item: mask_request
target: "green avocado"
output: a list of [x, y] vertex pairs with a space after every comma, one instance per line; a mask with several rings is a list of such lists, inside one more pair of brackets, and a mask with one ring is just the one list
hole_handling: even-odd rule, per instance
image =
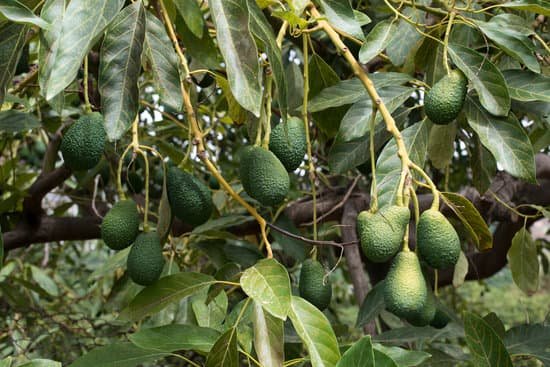
[[370, 261], [378, 263], [388, 261], [400, 249], [402, 241], [410, 219], [410, 210], [406, 207], [394, 205], [385, 207], [374, 213], [364, 211], [359, 214], [357, 218], [357, 229], [363, 252]]
[[140, 216], [136, 204], [133, 200], [123, 200], [116, 203], [108, 212], [103, 219], [101, 227], [101, 237], [108, 247], [114, 250], [121, 250], [131, 245], [136, 238], [139, 232]]
[[283, 164], [287, 171], [291, 172], [297, 169], [302, 162], [307, 151], [306, 131], [305, 128], [304, 123], [301, 119], [294, 117], [290, 117], [286, 124], [280, 123], [272, 129], [270, 136], [269, 148], [281, 162]]
[[165, 261], [162, 252], [162, 248], [158, 234], [155, 232], [150, 232], [148, 233], [143, 233], [138, 236], [132, 246], [127, 259], [127, 272], [134, 283], [141, 285], [146, 286], [151, 284], [158, 280], [162, 272]]
[[427, 116], [434, 124], [445, 125], [456, 119], [462, 108], [466, 97], [468, 81], [466, 77], [460, 70], [456, 69], [436, 82], [430, 91], [426, 93], [424, 101], [424, 109]]
[[168, 169], [167, 176], [167, 190], [170, 206], [175, 216], [186, 223], [197, 226], [206, 222], [210, 217], [213, 211], [213, 204], [210, 190], [204, 183], [192, 175], [174, 166]]
[[454, 228], [440, 211], [430, 209], [423, 212], [420, 217], [417, 227], [417, 242], [418, 252], [421, 258], [430, 266], [435, 269], [445, 269], [454, 266], [457, 262], [461, 249], [459, 237]]
[[411, 314], [407, 319], [407, 320], [411, 325], [420, 327], [429, 325], [433, 321], [436, 311], [436, 300], [434, 295], [432, 291], [428, 287], [428, 294], [425, 306], [416, 312]]
[[79, 171], [91, 169], [99, 163], [105, 146], [106, 138], [106, 134], [104, 126], [104, 119], [100, 113], [95, 112], [90, 114], [82, 116], [73, 124], [69, 128], [64, 135], [60, 147], [66, 166], [75, 171]]
[[299, 288], [300, 296], [315, 306], [322, 311], [329, 306], [332, 295], [332, 289], [330, 281], [327, 276], [325, 281], [325, 271], [321, 263], [312, 259], [308, 259], [303, 262], [300, 275], [299, 284]]
[[445, 327], [451, 320], [451, 319], [447, 313], [440, 308], [438, 307], [436, 310], [434, 317], [430, 323], [430, 327], [431, 326], [437, 329], [441, 329]]
[[284, 200], [288, 193], [290, 184], [290, 180], [287, 172], [284, 166], [272, 152], [263, 148], [256, 146], [247, 146], [242, 151], [240, 157], [240, 179], [245, 190], [250, 196], [266, 206], [274, 206], [279, 204]]

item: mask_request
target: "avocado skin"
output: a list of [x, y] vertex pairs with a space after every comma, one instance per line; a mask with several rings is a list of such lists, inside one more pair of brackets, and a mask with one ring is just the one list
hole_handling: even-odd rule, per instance
[[435, 269], [445, 269], [454, 266], [457, 262], [461, 249], [459, 237], [454, 228], [442, 213], [434, 209], [429, 209], [422, 213], [419, 220], [417, 228], [417, 240], [418, 252], [421, 258], [431, 267]]
[[291, 172], [297, 169], [302, 162], [307, 151], [307, 147], [306, 132], [304, 123], [301, 119], [294, 117], [290, 117], [287, 121], [286, 126], [284, 123], [280, 123], [271, 130], [269, 146], [270, 151], [274, 153], [284, 166], [287, 171]]
[[103, 219], [101, 227], [101, 237], [108, 247], [114, 250], [121, 250], [131, 245], [136, 238], [139, 232], [140, 216], [136, 204], [133, 200], [123, 200], [116, 203], [108, 212]]
[[424, 110], [429, 119], [435, 124], [445, 125], [456, 119], [462, 108], [466, 97], [468, 81], [466, 77], [460, 70], [456, 69], [436, 82], [430, 91], [426, 93], [424, 103]]
[[99, 163], [105, 146], [106, 136], [104, 125], [104, 119], [100, 113], [96, 112], [79, 117], [75, 123], [71, 125], [64, 135], [62, 141], [60, 148], [66, 166], [75, 171], [79, 171], [91, 169]]
[[241, 182], [245, 190], [250, 196], [266, 206], [273, 206], [277, 205], [283, 201], [288, 193], [290, 182], [288, 174], [284, 166], [272, 152], [263, 148], [256, 146], [247, 146], [242, 151], [240, 157], [240, 176]]
[[327, 276], [326, 282], [324, 284], [325, 272], [321, 263], [312, 259], [308, 259], [303, 262], [300, 275], [299, 284], [299, 288], [300, 296], [315, 306], [321, 311], [327, 308], [330, 303], [332, 295], [332, 289], [330, 281]]
[[186, 223], [197, 226], [206, 222], [210, 217], [213, 211], [213, 204], [210, 191], [204, 183], [192, 175], [174, 166], [168, 169], [167, 176], [167, 190], [170, 206], [175, 216]]
[[451, 320], [451, 318], [443, 311], [439, 308], [437, 308], [434, 317], [430, 323], [430, 327], [431, 326], [437, 329], [441, 329], [445, 327]]
[[436, 311], [436, 300], [434, 294], [428, 288], [428, 295], [426, 300], [426, 304], [423, 308], [412, 314], [408, 316], [407, 320], [411, 325], [420, 327], [429, 325], [434, 318]]
[[158, 234], [155, 232], [151, 232], [147, 233], [143, 233], [138, 236], [132, 246], [127, 259], [127, 272], [134, 283], [145, 286], [149, 285], [158, 280], [162, 272], [165, 261], [162, 252], [162, 248]]
[[410, 251], [404, 252], [402, 251], [395, 256], [385, 281], [384, 292], [384, 299], [387, 309], [392, 313], [399, 317], [406, 319], [414, 319], [426, 305], [427, 302], [428, 292], [424, 278], [422, 274], [419, 261], [415, 253]]
[[399, 250], [408, 224], [410, 219], [410, 210], [406, 207], [394, 205], [385, 207], [374, 213], [364, 211], [359, 214], [357, 218], [357, 228], [363, 252], [370, 261], [378, 263], [385, 262], [392, 258]]

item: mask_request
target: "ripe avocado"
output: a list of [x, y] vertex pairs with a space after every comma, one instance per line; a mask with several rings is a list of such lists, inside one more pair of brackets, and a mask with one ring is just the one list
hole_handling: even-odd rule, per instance
[[280, 123], [272, 129], [270, 136], [269, 148], [281, 162], [283, 164], [287, 171], [291, 172], [298, 168], [303, 160], [307, 150], [306, 133], [304, 123], [301, 119], [294, 117], [290, 117], [285, 125], [284, 123]]
[[370, 260], [378, 263], [388, 261], [399, 250], [408, 224], [410, 219], [410, 210], [406, 207], [394, 205], [384, 207], [375, 213], [364, 211], [359, 214], [357, 218], [357, 229], [363, 251], [366, 257]]
[[312, 259], [308, 259], [303, 262], [300, 274], [299, 285], [300, 296], [315, 306], [322, 311], [330, 304], [332, 294], [332, 290], [330, 281], [327, 277], [324, 283], [325, 271], [321, 263]]
[[463, 106], [466, 97], [468, 81], [466, 77], [460, 70], [456, 69], [436, 82], [430, 91], [426, 93], [424, 101], [424, 109], [427, 116], [434, 124], [445, 125], [453, 121], [459, 114]]
[[103, 219], [101, 227], [101, 236], [104, 242], [113, 250], [121, 250], [131, 245], [136, 238], [139, 232], [140, 219], [136, 204], [133, 200], [123, 200], [116, 203], [109, 211]]
[[162, 272], [165, 261], [162, 252], [162, 248], [158, 234], [155, 232], [150, 232], [148, 233], [143, 233], [138, 236], [132, 246], [127, 259], [127, 271], [131, 279], [137, 284], [146, 286], [151, 284], [158, 280]]
[[71, 125], [64, 135], [60, 147], [66, 166], [75, 171], [91, 169], [99, 163], [105, 146], [106, 136], [104, 125], [104, 119], [100, 113], [95, 112], [90, 114], [81, 116], [73, 125]]
[[240, 156], [240, 178], [245, 191], [253, 198], [257, 200], [262, 204], [268, 206], [274, 206], [282, 202], [287, 195], [290, 184], [290, 180], [287, 172], [284, 166], [272, 152], [263, 148], [256, 146], [248, 146], [243, 149]]
[[419, 220], [417, 228], [417, 244], [420, 257], [431, 267], [437, 269], [445, 269], [455, 265], [457, 263], [461, 248], [460, 244], [460, 240], [454, 228], [445, 217], [445, 216], [438, 211], [433, 209], [429, 209], [422, 213]]
[[213, 209], [213, 204], [211, 194], [207, 186], [201, 181], [192, 175], [174, 166], [168, 168], [167, 177], [167, 190], [170, 206], [175, 216], [185, 222], [194, 226], [197, 226], [206, 222], [211, 216]]

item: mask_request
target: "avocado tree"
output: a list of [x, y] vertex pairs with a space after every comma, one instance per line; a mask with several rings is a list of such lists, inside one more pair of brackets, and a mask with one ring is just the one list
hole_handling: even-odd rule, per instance
[[534, 224], [546, 231], [550, 214], [550, 46], [550, 3], [546, 0], [482, 1], [334, 0], [2, 0], [0, 10], [0, 366], [192, 366], [196, 367], [281, 366], [550, 366], [550, 326], [544, 316], [516, 325], [499, 319], [499, 309], [478, 311], [475, 305], [460, 300], [460, 286], [509, 270], [523, 300], [548, 291], [549, 242], [532, 234]]

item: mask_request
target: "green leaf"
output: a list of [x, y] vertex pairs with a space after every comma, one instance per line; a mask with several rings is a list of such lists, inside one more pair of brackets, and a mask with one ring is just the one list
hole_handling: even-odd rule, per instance
[[5, 25], [0, 29], [0, 105], [3, 103], [7, 89], [11, 85], [15, 70], [26, 40], [26, 35], [29, 28], [27, 26], [13, 23]]
[[525, 70], [505, 70], [503, 73], [507, 83], [511, 98], [520, 101], [528, 102], [531, 101], [537, 101], [550, 102], [550, 77]]
[[202, 327], [206, 327], [218, 330], [222, 330], [222, 324], [227, 313], [228, 303], [228, 299], [225, 292], [221, 292], [216, 296], [212, 300], [208, 301], [208, 290], [204, 289], [198, 294], [192, 297], [191, 304], [198, 325]]
[[409, 350], [398, 347], [387, 347], [380, 344], [374, 344], [374, 350], [382, 352], [389, 357], [400, 367], [412, 367], [420, 365], [424, 362], [428, 360], [431, 356], [430, 354], [422, 351]]
[[417, 343], [424, 340], [431, 341], [448, 338], [463, 337], [461, 330], [447, 328], [439, 330], [437, 330], [431, 327], [417, 327], [409, 326], [407, 327], [402, 327], [389, 330], [377, 335], [373, 336], [373, 341], [386, 344], [391, 344], [402, 345], [405, 343]]
[[496, 66], [487, 59], [487, 57], [477, 52], [466, 47], [455, 44], [449, 44], [449, 54], [452, 60], [467, 77], [477, 92], [482, 106], [494, 115], [501, 116], [507, 116], [510, 109], [511, 102], [507, 86], [503, 76]]
[[469, 266], [468, 260], [464, 253], [460, 251], [459, 257], [454, 269], [452, 283], [453, 287], [457, 288], [463, 285], [468, 272]]
[[27, 113], [22, 112], [13, 110], [0, 111], [0, 132], [11, 133], [15, 133], [27, 131], [35, 128], [40, 127], [40, 122], [33, 114]]
[[356, 327], [358, 328], [362, 327], [367, 324], [380, 314], [379, 313], [385, 308], [383, 291], [384, 287], [384, 281], [382, 280], [371, 289], [367, 294], [361, 305], [360, 309], [357, 316]]
[[[271, 236], [273, 236], [277, 243], [285, 254], [292, 257], [297, 261], [300, 262], [304, 261], [307, 257], [308, 251], [308, 246], [304, 244], [304, 242], [297, 239], [292, 238], [285, 235], [276, 231], [271, 231]], [[277, 219], [275, 223], [276, 226], [294, 234], [300, 235], [300, 231], [296, 227], [291, 219], [289, 219], [283, 212]]]
[[462, 222], [470, 238], [475, 244], [479, 251], [483, 251], [491, 249], [493, 245], [492, 240], [492, 234], [487, 225], [473, 204], [467, 199], [459, 194], [448, 192], [442, 192], [441, 197], [443, 200], [452, 210]]
[[121, 313], [119, 317], [120, 319], [129, 321], [140, 320], [149, 315], [151, 315], [163, 309], [169, 305], [195, 293], [215, 283], [214, 278], [205, 274], [190, 272], [182, 272], [162, 278], [152, 285], [145, 288], [141, 291]]
[[320, 5], [330, 24], [340, 30], [361, 40], [364, 40], [364, 34], [359, 23], [356, 18], [352, 7], [349, 0], [320, 0]]
[[511, 356], [532, 356], [540, 360], [547, 367], [550, 363], [550, 351], [547, 349], [550, 344], [550, 326], [541, 324], [533, 324], [529, 325], [521, 325], [514, 327], [507, 331], [504, 338], [504, 342]]
[[391, 357], [384, 353], [376, 349], [374, 349], [375, 362], [375, 366], [380, 367], [399, 367], [396, 363]]
[[0, 360], [0, 367], [11, 367], [12, 365], [12, 361], [13, 361], [12, 357], [7, 357], [7, 358]]
[[82, 61], [98, 37], [117, 14], [124, 4], [124, 0], [74, 0], [69, 3], [65, 15], [61, 21], [59, 34], [51, 46], [52, 52], [42, 67], [46, 68], [45, 73], [46, 79], [44, 80], [45, 94], [46, 99], [50, 100], [65, 89], [76, 77]]
[[383, 20], [385, 21], [378, 22], [369, 33], [359, 52], [359, 59], [361, 63], [367, 63], [383, 51], [390, 43], [397, 28], [394, 22], [390, 20]]
[[[214, 70], [220, 68], [220, 63], [218, 59], [218, 50], [207, 30], [207, 26], [205, 24], [204, 27], [202, 38], [197, 37], [191, 32], [181, 16], [176, 17], [176, 30], [186, 48], [186, 52], [192, 59], [192, 63], [189, 67], [198, 68], [206, 68]], [[186, 2], [188, 0], [180, 0]]]
[[296, 331], [305, 345], [309, 354], [310, 360], [312, 367], [335, 367], [341, 356], [336, 337], [330, 323], [324, 314], [314, 306], [305, 300], [296, 296], [292, 296], [291, 310], [289, 316]]
[[33, 280], [45, 291], [51, 296], [56, 297], [59, 295], [59, 290], [56, 284], [50, 276], [43, 270], [33, 265], [30, 265], [31, 273]]
[[495, 332], [500, 338], [504, 338], [505, 336], [505, 327], [502, 321], [498, 317], [495, 312], [490, 312], [490, 313], [483, 317], [483, 320], [488, 323], [488, 324]]
[[[400, 178], [401, 168], [401, 161], [397, 154], [397, 148], [395, 140], [391, 140], [383, 149], [378, 158], [376, 165], [376, 172], [379, 207], [396, 204], [397, 191]], [[402, 131], [402, 135], [406, 149], [409, 153], [409, 158], [420, 167], [424, 166], [427, 153], [427, 147], [430, 127], [430, 123], [425, 120], [413, 125]]]
[[502, 341], [494, 330], [489, 325], [486, 321], [472, 313], [466, 312], [464, 319], [464, 327], [466, 335], [466, 341], [469, 347], [474, 360], [477, 367], [513, 367], [512, 362], [508, 353]]
[[162, 352], [142, 349], [129, 342], [124, 342], [122, 343], [116, 343], [93, 349], [72, 363], [69, 367], [95, 367], [99, 366], [104, 367], [132, 367], [140, 365], [147, 362], [152, 362], [167, 356], [168, 354]]
[[539, 266], [537, 246], [529, 231], [523, 226], [514, 236], [512, 239], [512, 244], [507, 254], [507, 258], [511, 269], [513, 280], [520, 289], [527, 294], [531, 294], [537, 291], [539, 284]]
[[337, 367], [355, 367], [359, 366], [364, 367], [374, 367], [375, 360], [373, 348], [370, 335], [367, 335], [358, 341], [350, 348], [345, 352], [340, 360], [337, 365]]
[[170, 232], [173, 218], [171, 208], [169, 202], [167, 191], [166, 182], [166, 173], [163, 167], [163, 179], [161, 199], [160, 198], [158, 213], [159, 211], [158, 217], [159, 216], [156, 230], [158, 234], [161, 239], [162, 244], [168, 236]]
[[[414, 26], [400, 19], [395, 30], [395, 36], [387, 46], [386, 52], [392, 63], [396, 66], [401, 66], [408, 60], [414, 60], [414, 54], [421, 44], [423, 37], [420, 33], [418, 33]], [[407, 16], [412, 20], [416, 22], [423, 23], [423, 19], [425, 18], [425, 12], [410, 8], [406, 8], [402, 13]]]
[[193, 229], [192, 234], [200, 234], [205, 233], [209, 231], [221, 230], [230, 227], [246, 223], [252, 221], [253, 217], [247, 215], [237, 214], [228, 214], [218, 218], [210, 220], [202, 225], [198, 226]]
[[479, 137], [475, 136], [473, 142], [474, 142], [474, 146], [472, 150], [472, 156], [470, 162], [472, 170], [472, 182], [479, 193], [483, 194], [488, 190], [497, 171], [497, 167], [495, 159], [489, 150], [488, 150], [481, 144]]
[[536, 183], [536, 172], [534, 151], [529, 139], [523, 128], [517, 118], [512, 113], [507, 117], [502, 118], [493, 116], [482, 107], [477, 100], [468, 97], [465, 106], [465, 111], [468, 122], [470, 126], [477, 134], [481, 142], [493, 155], [502, 168], [514, 176], [525, 180], [532, 183]]
[[231, 327], [228, 331], [221, 335], [212, 348], [210, 353], [208, 355], [206, 362], [206, 367], [238, 367], [239, 363], [238, 356], [238, 348], [236, 327]]
[[146, 30], [144, 44], [144, 53], [154, 76], [154, 82], [156, 90], [161, 95], [161, 102], [168, 105], [176, 110], [180, 110], [182, 105], [182, 96], [180, 82], [179, 62], [171, 41], [166, 32], [164, 24], [150, 12], [146, 12]]
[[[63, 20], [66, 10], [67, 0], [47, 0], [41, 10], [41, 17], [51, 24], [50, 29], [40, 32], [40, 44], [38, 60], [40, 64], [38, 78], [40, 89], [40, 93], [44, 96], [46, 92], [46, 83], [50, 76], [52, 69], [44, 67], [56, 51], [57, 44], [55, 42], [60, 36], [62, 30]], [[59, 102], [64, 102], [63, 92], [56, 97], [49, 101], [51, 105], [61, 105], [60, 111], [63, 103], [56, 103]]]
[[284, 360], [284, 324], [282, 320], [274, 317], [270, 314], [265, 312], [262, 306], [256, 302], [254, 302], [254, 312], [253, 316], [254, 332], [254, 347], [260, 363], [265, 366], [282, 367]]
[[195, 36], [199, 39], [203, 37], [204, 22], [201, 10], [196, 0], [173, 0], [174, 3], [179, 13], [185, 22], [187, 26]]
[[49, 29], [50, 24], [43, 19], [35, 15], [32, 10], [27, 7], [27, 6], [16, 0], [3, 0], [0, 4], [0, 14], [4, 15], [8, 19], [14, 22], [19, 23], [32, 24], [44, 29]]
[[225, 62], [230, 86], [232, 93], [240, 105], [259, 118], [262, 99], [262, 95], [260, 83], [260, 67], [258, 59], [258, 50], [249, 29], [250, 18], [248, 13], [246, 0], [225, 1], [221, 0], [210, 0], [209, 3], [216, 27], [218, 43]]
[[139, 348], [159, 351], [168, 353], [180, 350], [190, 350], [207, 353], [209, 352], [221, 333], [214, 329], [191, 325], [172, 324], [148, 329], [143, 329], [135, 333], [128, 336], [131, 342]]
[[546, 0], [516, 0], [508, 2], [498, 5], [502, 7], [512, 8], [518, 10], [523, 10], [547, 16], [550, 16], [550, 2]]
[[447, 125], [436, 125], [432, 126], [429, 136], [428, 149], [427, 147], [428, 156], [433, 166], [438, 169], [443, 169], [452, 162], [454, 151], [454, 143], [457, 132], [457, 125], [455, 121]]
[[108, 139], [112, 141], [120, 139], [135, 119], [139, 108], [139, 96], [138, 81], [141, 69], [141, 57], [145, 35], [145, 12], [141, 2], [135, 2], [122, 10], [113, 20], [106, 33], [101, 49], [99, 73], [99, 90], [102, 100], [102, 107]]
[[274, 259], [264, 259], [259, 261], [256, 265], [247, 269], [241, 276], [240, 283], [243, 291], [250, 297], [265, 308], [270, 313], [277, 318], [285, 320], [289, 312], [291, 300], [291, 291], [289, 275], [286, 269], [278, 262]]
[[35, 359], [31, 361], [20, 365], [17, 367], [62, 367], [62, 363], [51, 360], [43, 359]]

